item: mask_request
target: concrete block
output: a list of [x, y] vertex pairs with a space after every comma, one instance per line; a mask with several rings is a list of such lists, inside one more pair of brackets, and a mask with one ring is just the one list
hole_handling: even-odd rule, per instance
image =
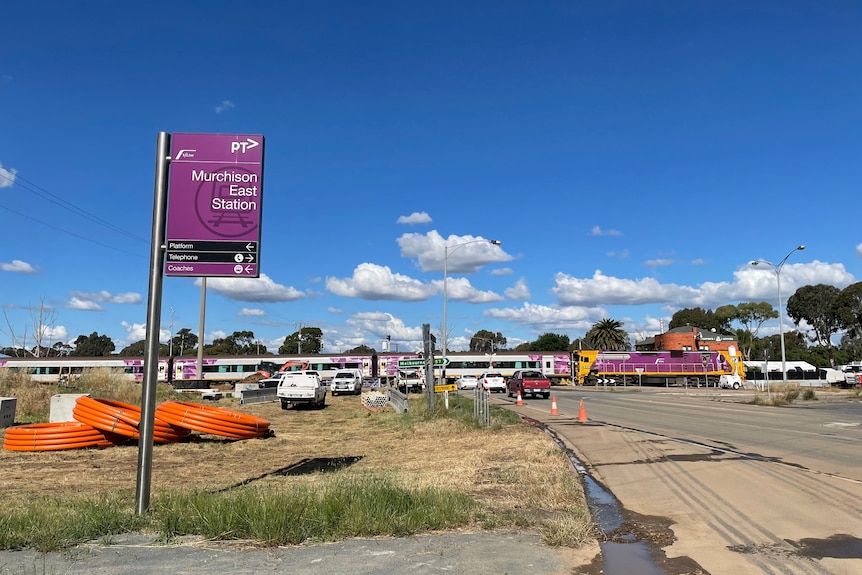
[[0, 428], [10, 427], [14, 425], [17, 403], [17, 399], [10, 397], [0, 397]]
[[56, 394], [51, 397], [50, 406], [49, 422], [66, 422], [75, 421], [72, 411], [75, 406], [77, 399], [82, 396], [87, 396], [90, 394]]
[[236, 383], [234, 387], [233, 393], [233, 397], [238, 398], [242, 398], [243, 392], [247, 390], [257, 389], [261, 388], [259, 384], [255, 382], [256, 383]]

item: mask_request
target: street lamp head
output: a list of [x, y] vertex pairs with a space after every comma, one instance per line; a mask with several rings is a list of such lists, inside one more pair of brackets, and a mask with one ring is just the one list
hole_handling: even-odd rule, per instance
[[[501, 241], [497, 240], [489, 240], [492, 245], [500, 245], [501, 243]], [[801, 248], [804, 249], [804, 246]]]
[[800, 245], [798, 246], [797, 246], [796, 250], [803, 251], [801, 250], [805, 250], [806, 245]]
[[749, 265], [756, 266], [760, 264], [761, 262], [758, 260], [753, 260], [749, 262]]

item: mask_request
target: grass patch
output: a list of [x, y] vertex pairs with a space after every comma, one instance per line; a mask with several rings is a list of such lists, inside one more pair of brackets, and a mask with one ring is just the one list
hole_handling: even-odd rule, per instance
[[[513, 412], [491, 405], [491, 427], [481, 426], [474, 417], [471, 397], [451, 398], [448, 411], [438, 395], [434, 410], [428, 410], [426, 396], [411, 396], [409, 413], [367, 411], [356, 396], [332, 398], [323, 410], [282, 411], [277, 403], [242, 406], [232, 401], [219, 401], [219, 407], [244, 411], [271, 421], [272, 438], [236, 441], [198, 433], [185, 442], [154, 446], [150, 511], [141, 518], [133, 513], [138, 448], [134, 443], [105, 449], [31, 453], [0, 451], [0, 480], [7, 494], [0, 502], [0, 549], [34, 548], [40, 551], [61, 550], [93, 539], [107, 543], [125, 531], [146, 533], [166, 542], [188, 534], [215, 540], [239, 540], [264, 546], [340, 540], [348, 537], [399, 536], [449, 529], [534, 529], [550, 544], [577, 546], [591, 538], [593, 528], [580, 480], [565, 453], [543, 432], [523, 422]], [[351, 459], [349, 465], [323, 471], [288, 473], [304, 460]], [[117, 397], [113, 386], [101, 384], [96, 395]], [[86, 390], [83, 378], [76, 382], [79, 392]]]
[[91, 540], [109, 538], [113, 535], [134, 531], [146, 525], [149, 520], [135, 514], [133, 501], [130, 495], [125, 496], [115, 493], [105, 492], [92, 496], [69, 498], [50, 498], [34, 500], [14, 509], [4, 511], [0, 516], [0, 548], [5, 549], [31, 548], [41, 552], [55, 551]]

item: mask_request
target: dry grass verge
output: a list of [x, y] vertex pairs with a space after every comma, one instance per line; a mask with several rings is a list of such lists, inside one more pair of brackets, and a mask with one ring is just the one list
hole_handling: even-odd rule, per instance
[[[480, 428], [471, 422], [472, 402], [461, 398], [451, 403], [449, 412], [426, 413], [424, 396], [410, 396], [410, 414], [367, 411], [356, 396], [328, 398], [326, 409], [282, 409], [275, 403], [241, 406], [233, 399], [224, 399], [214, 405], [269, 419], [273, 438], [236, 441], [197, 433], [182, 443], [154, 446], [150, 492], [154, 501], [179, 494], [230, 493], [252, 488], [271, 493], [305, 492], [380, 478], [395, 486], [418, 493], [431, 490], [467, 495], [476, 505], [460, 529], [534, 529], [551, 545], [576, 547], [592, 539], [594, 535], [580, 480], [564, 453], [545, 433], [512, 419], [510, 413], [494, 410], [491, 428]], [[0, 505], [0, 516], [38, 504], [48, 496], [53, 500], [105, 497], [117, 493], [132, 504], [136, 487], [138, 448], [133, 444], [98, 450], [76, 450], [36, 453], [0, 451], [0, 484], [4, 485], [4, 498]]]

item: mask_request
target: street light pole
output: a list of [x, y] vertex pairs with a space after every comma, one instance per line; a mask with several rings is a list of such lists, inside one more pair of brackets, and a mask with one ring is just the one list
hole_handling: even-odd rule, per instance
[[805, 249], [805, 245], [799, 245], [788, 253], [777, 265], [762, 259], [750, 262], [750, 264], [755, 266], [762, 263], [771, 266], [776, 275], [778, 298], [778, 307], [780, 331], [780, 344], [782, 368], [782, 381], [785, 389], [787, 385], [786, 358], [784, 335], [784, 330], [782, 304], [780, 276], [781, 270], [788, 259], [795, 251], [801, 251]]
[[445, 386], [445, 370], [448, 347], [447, 314], [447, 295], [448, 273], [448, 258], [450, 253], [463, 246], [474, 243], [485, 242], [495, 245], [500, 245], [501, 241], [497, 240], [475, 239], [455, 245], [450, 249], [448, 245], [444, 245], [443, 306], [443, 317], [442, 352], [443, 364], [441, 367], [441, 379], [440, 384]]

